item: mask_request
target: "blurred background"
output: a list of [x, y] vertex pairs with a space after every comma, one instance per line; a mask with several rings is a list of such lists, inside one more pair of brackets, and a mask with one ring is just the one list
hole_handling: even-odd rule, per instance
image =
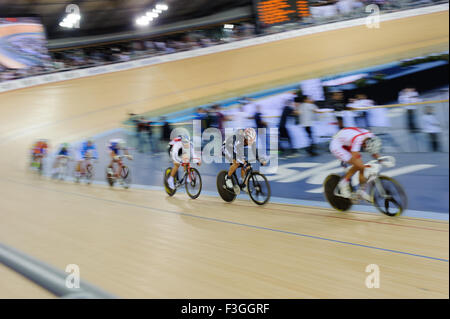
[[[369, 14], [401, 14], [415, 9], [425, 13], [440, 5], [448, 7], [448, 1], [440, 0], [218, 0], [166, 1], [144, 0], [60, 0], [0, 1], [0, 93], [56, 81], [59, 88], [44, 92], [40, 100], [43, 113], [51, 109], [42, 122], [32, 120], [41, 116], [39, 107], [23, 119], [24, 129], [18, 135], [23, 144], [46, 136], [30, 136], [40, 129], [67, 123], [72, 115], [87, 132], [95, 131], [97, 123], [80, 124], [83, 115], [108, 110], [112, 114], [118, 110], [121, 121], [107, 124], [116, 128], [89, 136], [98, 144], [99, 153], [94, 184], [105, 185], [104, 170], [110, 160], [106, 145], [113, 138], [125, 138], [135, 160], [127, 162], [133, 174], [133, 188], [162, 190], [162, 172], [172, 164], [167, 153], [167, 146], [173, 128], [184, 128], [193, 133], [193, 120], [200, 121], [202, 131], [213, 126], [224, 134], [226, 129], [250, 127], [272, 129], [277, 139], [277, 148], [267, 147], [267, 154], [278, 159], [278, 170], [268, 173], [274, 201], [325, 207], [322, 184], [328, 174], [342, 171], [340, 165], [329, 151], [329, 143], [333, 135], [344, 127], [362, 127], [372, 131], [383, 140], [383, 154], [394, 155], [398, 165], [384, 173], [394, 177], [404, 186], [410, 200], [407, 215], [417, 217], [430, 213], [437, 219], [448, 220], [449, 126], [448, 33], [445, 45], [432, 45], [424, 52], [414, 51], [414, 56], [392, 53], [388, 63], [374, 58], [363, 67], [353, 62], [299, 80], [294, 76], [267, 82], [257, 87], [246, 87], [210, 95], [205, 93], [198, 99], [184, 96], [182, 91], [172, 95], [183, 102], [166, 105], [163, 97], [154, 108], [150, 99], [127, 104], [112, 92], [117, 82], [106, 77], [104, 81], [111, 91], [96, 91], [93, 83], [87, 95], [78, 97], [92, 108], [78, 117], [69, 112], [67, 117], [55, 106], [58, 101], [65, 101], [75, 109], [85, 107], [70, 97], [61, 97], [70, 84], [58, 81], [102, 73], [102, 67], [110, 67], [111, 72], [167, 62], [171, 57], [188, 58], [199, 52], [213, 53], [226, 45], [244, 46], [272, 36], [274, 40], [302, 30], [333, 30], [340, 23], [365, 20]], [[226, 164], [211, 163], [200, 167], [204, 194], [217, 196], [216, 176], [219, 170], [227, 168]], [[60, 139], [56, 128], [49, 156], [45, 159], [44, 174], [50, 177]], [[137, 83], [139, 75], [124, 100], [144, 97], [147, 83]], [[13, 145], [15, 124], [4, 120], [5, 144]], [[82, 128], [76, 128], [77, 132], [66, 133], [78, 138], [69, 141], [71, 149], [76, 154], [85, 140], [80, 139]], [[336, 48], [324, 43], [319, 49], [333, 55]], [[112, 98], [99, 110], [93, 104], [107, 99], [110, 94]], [[171, 85], [170, 79], [155, 74], [159, 81]], [[11, 93], [1, 103], [12, 105]], [[99, 129], [108, 126], [96, 116]], [[266, 52], [258, 52], [256, 44], [255, 55], [263, 56]], [[75, 163], [71, 162], [68, 169], [73, 172]], [[24, 97], [23, 91], [18, 91], [16, 96]], [[268, 62], [278, 62], [268, 55]], [[213, 75], [204, 81], [212, 82]], [[60, 97], [50, 102], [53, 95]], [[198, 75], [190, 70], [192, 78]]]

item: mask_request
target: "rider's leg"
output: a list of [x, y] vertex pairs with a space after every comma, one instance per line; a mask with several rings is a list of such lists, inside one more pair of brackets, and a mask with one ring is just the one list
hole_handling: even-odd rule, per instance
[[228, 173], [225, 178], [225, 182], [227, 187], [229, 188], [233, 188], [233, 186], [232, 177], [231, 177], [240, 165], [234, 158], [233, 161], [229, 168]]
[[340, 194], [344, 197], [348, 198], [350, 197], [352, 192], [350, 186], [350, 181], [352, 177], [355, 173], [359, 171], [360, 173], [360, 181], [361, 179], [361, 175], [362, 175], [364, 179], [364, 164], [361, 159], [362, 158], [355, 158], [353, 157], [347, 162], [352, 165], [352, 166], [345, 175], [343, 179], [338, 183]]
[[177, 173], [177, 172], [179, 168], [180, 164], [176, 162], [174, 162], [174, 166], [171, 171], [170, 175], [167, 181], [169, 188], [174, 189], [175, 187], [174, 182], [174, 178]]
[[371, 196], [371, 195], [368, 194], [366, 189], [367, 187], [367, 183], [366, 185], [367, 180], [365, 176], [364, 175], [364, 169], [363, 169], [359, 171], [359, 180], [360, 186], [358, 190], [358, 193], [360, 197], [367, 201], [372, 202], [373, 200]]

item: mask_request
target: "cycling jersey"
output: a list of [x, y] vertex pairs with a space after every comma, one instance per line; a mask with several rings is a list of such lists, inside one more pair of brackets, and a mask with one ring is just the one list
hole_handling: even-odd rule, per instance
[[[234, 134], [229, 137], [223, 142], [222, 149], [222, 153], [227, 161], [227, 162], [232, 163], [235, 159], [238, 163], [243, 164], [246, 162], [244, 137]], [[253, 143], [249, 148], [249, 155], [251, 151], [255, 155], [257, 160], [260, 161], [260, 159], [256, 147], [256, 143]]]
[[91, 157], [95, 158], [94, 159], [98, 158], [98, 155], [96, 147], [93, 143], [89, 146], [88, 147], [88, 142], [83, 142], [83, 143], [80, 148], [79, 153], [78, 159], [80, 160], [86, 158], [88, 153], [90, 153]]
[[47, 149], [48, 147], [47, 143], [43, 142], [37, 142], [32, 149], [32, 153], [35, 155], [45, 155], [47, 153]]
[[119, 151], [124, 151], [128, 150], [125, 148], [121, 148], [120, 143], [118, 140], [111, 140], [109, 143], [108, 147], [111, 152], [116, 156], [120, 155], [122, 153]]
[[68, 156], [69, 154], [69, 152], [67, 148], [62, 147], [58, 152], [57, 155], [60, 156]]
[[348, 127], [340, 130], [333, 138], [330, 144], [330, 151], [337, 157], [344, 162], [348, 162], [352, 157], [351, 152], [357, 152], [361, 151], [362, 145], [366, 139], [370, 137], [374, 137], [374, 134], [367, 130], [359, 128], [353, 127]]
[[181, 138], [176, 138], [169, 142], [169, 150], [168, 148], [170, 158], [175, 162], [179, 164], [186, 163], [190, 162], [190, 159], [192, 159], [194, 163], [198, 163], [200, 160], [200, 156], [194, 152], [194, 148], [192, 142], [190, 142], [187, 147], [181, 142]]

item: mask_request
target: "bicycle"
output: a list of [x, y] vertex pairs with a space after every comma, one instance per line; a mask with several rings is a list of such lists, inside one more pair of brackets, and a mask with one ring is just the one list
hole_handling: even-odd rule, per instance
[[[365, 171], [367, 175], [367, 191], [372, 199], [371, 204], [376, 207], [378, 211], [388, 216], [400, 216], [407, 207], [408, 201], [402, 186], [393, 178], [380, 174], [382, 167], [391, 167], [395, 166], [395, 158], [391, 156], [385, 156], [367, 163]], [[329, 204], [335, 209], [339, 211], [346, 211], [350, 209], [354, 203], [356, 204], [362, 200], [361, 196], [354, 191], [355, 188], [350, 181], [350, 186], [352, 190], [352, 194], [350, 198], [345, 198], [339, 195], [338, 183], [344, 175], [330, 174], [326, 178], [323, 184], [325, 197]]]
[[[114, 164], [113, 162], [113, 167], [111, 170], [108, 166], [106, 169], [106, 177], [107, 181], [111, 188], [112, 187], [113, 187], [116, 181], [118, 180], [121, 185], [126, 189], [128, 189], [131, 183], [131, 176], [129, 167], [127, 165], [123, 164], [122, 160], [123, 156], [119, 154], [118, 159], [118, 161], [114, 163], [118, 165], [120, 164], [122, 166], [119, 175], [119, 177], [116, 177], [115, 174]], [[124, 155], [129, 159], [131, 159], [131, 156], [127, 155]]]
[[225, 177], [228, 173], [227, 169], [220, 171], [217, 176], [216, 183], [218, 192], [222, 199], [227, 202], [233, 202], [240, 193], [241, 191], [245, 191], [245, 185], [247, 185], [247, 191], [252, 201], [258, 205], [263, 205], [267, 203], [271, 196], [271, 192], [270, 185], [266, 177], [258, 171], [254, 171], [250, 163], [242, 183], [240, 183], [235, 171], [232, 176], [233, 188], [231, 189], [226, 186]]
[[53, 175], [52, 173], [52, 178], [55, 179], [64, 180], [67, 175], [68, 168], [68, 164], [70, 160], [70, 156], [62, 156], [60, 155], [55, 161]]
[[43, 174], [43, 155], [38, 155], [32, 154], [30, 160], [30, 169], [32, 170], [36, 170], [40, 176], [41, 175]]
[[180, 181], [178, 178], [178, 174], [176, 174], [174, 178], [174, 182], [175, 188], [171, 189], [168, 185], [167, 180], [170, 175], [172, 168], [170, 167], [166, 168], [164, 175], [164, 184], [166, 193], [170, 196], [174, 195], [179, 187], [181, 187], [184, 183], [186, 190], [186, 192], [190, 198], [194, 199], [198, 198], [201, 192], [202, 188], [202, 181], [201, 176], [199, 172], [196, 168], [191, 167], [190, 163], [184, 163], [180, 165], [182, 165], [184, 169], [184, 173]]
[[88, 155], [84, 157], [83, 162], [84, 163], [80, 163], [80, 166], [84, 164], [85, 168], [83, 173], [81, 172], [81, 166], [79, 170], [77, 170], [77, 166], [75, 169], [74, 174], [74, 179], [76, 183], [79, 183], [82, 178], [84, 178], [85, 179], [87, 184], [90, 185], [92, 182], [94, 175], [94, 166], [92, 161], [93, 157]]

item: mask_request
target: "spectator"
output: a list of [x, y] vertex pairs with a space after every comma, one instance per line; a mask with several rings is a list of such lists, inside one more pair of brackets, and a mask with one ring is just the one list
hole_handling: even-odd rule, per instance
[[162, 122], [161, 131], [161, 135], [160, 140], [161, 138], [162, 149], [165, 150], [165, 148], [170, 141], [171, 127], [166, 117], [161, 117], [160, 120]]
[[[291, 155], [294, 153], [294, 149], [291, 137], [286, 125], [289, 118], [294, 116], [298, 114], [292, 106], [292, 101], [287, 100], [281, 114], [279, 125], [279, 147], [281, 155]], [[287, 142], [289, 146], [287, 149], [283, 146], [283, 142]]]
[[429, 135], [429, 137], [431, 150], [434, 152], [440, 152], [439, 139], [439, 135], [441, 131], [440, 125], [439, 121], [434, 114], [434, 109], [430, 106], [426, 106], [425, 113], [422, 117], [422, 124], [423, 132]]
[[233, 118], [233, 125], [235, 129], [244, 129], [248, 127], [247, 123], [248, 118], [249, 118], [247, 113], [245, 111], [244, 106], [245, 105], [241, 104], [238, 109], [238, 111], [234, 113]]
[[[406, 88], [399, 92], [398, 101], [399, 104], [407, 104], [412, 103], [421, 102], [419, 95], [415, 88]], [[417, 107], [414, 105], [407, 105], [406, 108], [407, 112], [407, 116], [406, 120], [409, 131], [414, 134], [414, 133], [418, 132], [418, 128], [416, 122], [416, 116], [415, 112]]]
[[147, 130], [149, 145], [149, 149], [150, 153], [156, 152], [156, 151], [153, 138], [153, 123], [150, 121], [148, 121], [147, 124]]
[[343, 120], [343, 113], [342, 113], [346, 108], [346, 107], [344, 99], [344, 95], [342, 91], [335, 91], [334, 93], [333, 91], [331, 98], [329, 102], [331, 108], [335, 110], [336, 118], [338, 125], [339, 129], [341, 129], [344, 127]]
[[140, 118], [137, 122], [138, 142], [138, 149], [140, 153], [143, 153], [145, 149], [146, 139], [147, 132], [148, 126], [147, 122], [146, 122], [144, 117], [140, 117]]
[[258, 103], [255, 107], [255, 112], [253, 116], [250, 118], [255, 120], [255, 125], [257, 129], [258, 137], [260, 133], [259, 129], [265, 129], [265, 133], [266, 149], [269, 145], [269, 137], [270, 137], [268, 129], [268, 124], [264, 121], [263, 120], [261, 110], [261, 108], [259, 104]]
[[220, 106], [216, 104], [212, 106], [210, 112], [208, 113], [209, 115], [209, 126], [215, 128], [216, 128], [221, 131], [222, 139], [224, 136], [224, 121], [228, 119], [227, 118], [224, 114], [220, 112]]
[[201, 129], [202, 134], [203, 132], [208, 126], [207, 112], [204, 109], [200, 107], [198, 108], [197, 108], [196, 112], [194, 115], [194, 120], [198, 120], [200, 121]]
[[351, 98], [348, 100], [348, 104], [346, 106], [346, 111], [342, 112], [344, 113], [343, 118], [343, 123], [344, 127], [353, 127], [358, 126], [355, 120], [357, 115], [356, 114], [352, 109], [355, 107], [357, 99], [355, 98]]
[[304, 128], [308, 136], [309, 140], [309, 145], [307, 149], [310, 156], [315, 156], [319, 155], [314, 151], [314, 142], [312, 128], [314, 123], [315, 117], [315, 113], [318, 109], [313, 100], [307, 96], [296, 99], [296, 101], [300, 102], [298, 112], [300, 125]]
[[[356, 100], [353, 104], [352, 108], [355, 109], [364, 108], [369, 107], [374, 105], [373, 101], [368, 99], [366, 95], [362, 94], [358, 94], [357, 96], [356, 94]], [[369, 126], [368, 111], [366, 110], [362, 110], [360, 111], [356, 111], [356, 116], [355, 121], [357, 126], [363, 128], [369, 128], [370, 124]]]

